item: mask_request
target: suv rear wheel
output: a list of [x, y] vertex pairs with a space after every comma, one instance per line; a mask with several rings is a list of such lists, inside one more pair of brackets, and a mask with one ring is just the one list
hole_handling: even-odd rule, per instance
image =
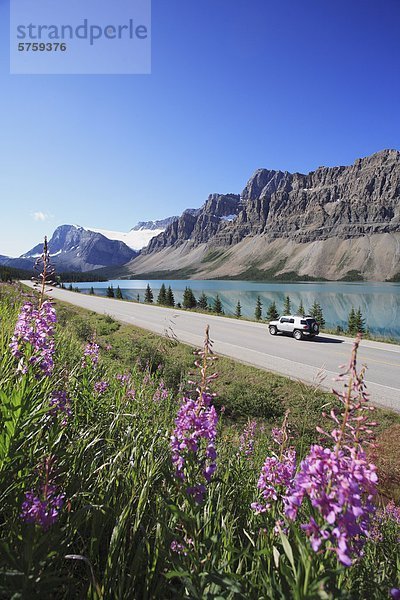
[[277, 334], [277, 330], [276, 326], [271, 325], [269, 328], [269, 332], [271, 335], [275, 335]]
[[302, 332], [299, 330], [294, 330], [293, 335], [294, 338], [299, 341], [300, 340], [302, 339]]

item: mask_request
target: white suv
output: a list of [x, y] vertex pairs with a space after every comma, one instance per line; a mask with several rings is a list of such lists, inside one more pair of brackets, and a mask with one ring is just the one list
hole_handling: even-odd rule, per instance
[[316, 320], [310, 316], [284, 315], [275, 320], [269, 322], [269, 333], [274, 336], [278, 333], [285, 333], [292, 334], [296, 340], [300, 340], [304, 337], [312, 338], [319, 333], [319, 326]]

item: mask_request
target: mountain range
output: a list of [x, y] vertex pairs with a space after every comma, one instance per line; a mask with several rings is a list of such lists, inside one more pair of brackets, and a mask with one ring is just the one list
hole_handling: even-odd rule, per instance
[[[180, 217], [170, 217], [162, 221], [140, 222], [127, 233], [65, 225], [58, 227], [49, 242], [50, 252], [57, 271], [86, 271], [109, 266], [114, 277], [154, 277], [267, 279], [349, 279], [382, 280], [399, 277], [400, 269], [400, 151], [386, 150], [358, 160], [351, 166], [321, 167], [307, 174], [259, 168], [250, 178], [241, 194], [211, 194], [201, 208], [185, 210]], [[29, 269], [42, 246], [38, 245], [17, 259], [0, 256], [0, 264]]]
[[172, 272], [175, 277], [258, 279], [360, 279], [380, 281], [398, 276], [400, 272], [400, 151], [385, 150], [355, 161], [351, 166], [321, 167], [307, 174], [263, 169], [257, 170], [249, 180], [241, 194], [211, 195], [202, 207], [194, 213], [184, 212], [180, 218], [151, 240], [148, 246], [122, 269], [125, 276], [152, 276], [163, 277]]

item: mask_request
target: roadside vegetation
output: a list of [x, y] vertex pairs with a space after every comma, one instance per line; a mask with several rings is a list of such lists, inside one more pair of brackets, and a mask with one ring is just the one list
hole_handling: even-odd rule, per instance
[[[386, 442], [400, 430], [400, 416], [387, 411], [369, 411], [362, 375], [356, 368], [357, 339], [345, 377], [350, 382], [346, 394], [328, 394], [311, 387], [222, 358], [215, 360], [208, 330], [203, 347], [194, 358], [192, 349], [176, 342], [172, 328], [161, 337], [61, 303], [52, 303], [42, 294], [25, 293], [19, 285], [0, 285], [0, 524], [0, 598], [181, 599], [359, 598], [366, 599], [396, 598], [400, 592], [398, 544], [400, 533], [399, 462]], [[379, 446], [371, 445], [375, 433]]]

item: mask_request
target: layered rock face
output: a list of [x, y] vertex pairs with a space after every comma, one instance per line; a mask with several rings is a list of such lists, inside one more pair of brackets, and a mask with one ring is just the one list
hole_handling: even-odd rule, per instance
[[240, 196], [233, 194], [224, 195], [216, 194], [211, 194], [208, 199], [201, 209], [190, 209], [184, 212], [179, 219], [175, 220], [167, 227], [165, 231], [151, 240], [147, 248], [141, 253], [145, 254], [158, 251], [164, 248], [180, 244], [189, 240], [195, 245], [208, 242], [217, 232], [232, 220], [236, 218], [240, 211], [241, 207]]
[[[165, 232], [152, 240], [144, 253], [150, 253], [191, 240], [193, 246], [206, 242], [215, 246], [227, 246], [236, 244], [247, 236], [265, 235], [268, 239], [287, 238], [302, 243], [337, 237], [344, 239], [359, 237], [366, 234], [400, 232], [400, 152], [393, 150], [385, 150], [369, 157], [357, 160], [351, 167], [321, 167], [307, 175], [263, 169], [256, 171], [247, 184], [240, 197], [236, 195], [212, 195], [196, 214], [186, 212], [169, 226]], [[236, 218], [226, 221], [222, 217], [233, 214]]]
[[149, 246], [128, 266], [131, 274], [172, 271], [190, 269], [192, 277], [253, 277], [255, 272], [257, 276], [274, 277], [289, 274], [319, 278], [338, 279], [356, 273], [368, 280], [381, 280], [397, 276], [400, 270], [400, 151], [385, 150], [368, 157], [356, 160], [352, 166], [321, 167], [308, 174], [260, 169], [250, 178], [241, 195], [211, 195], [201, 209], [186, 211], [161, 234], [151, 240]]
[[235, 224], [235, 237], [241, 239], [243, 234], [257, 234], [262, 233], [272, 238], [288, 237], [299, 242], [307, 242], [335, 237], [346, 239], [374, 233], [388, 233], [400, 231], [400, 152], [393, 150], [385, 150], [369, 157], [357, 160], [352, 166], [327, 168], [321, 167], [307, 175], [261, 170], [256, 172], [243, 191], [242, 198], [246, 203], [244, 210]]

